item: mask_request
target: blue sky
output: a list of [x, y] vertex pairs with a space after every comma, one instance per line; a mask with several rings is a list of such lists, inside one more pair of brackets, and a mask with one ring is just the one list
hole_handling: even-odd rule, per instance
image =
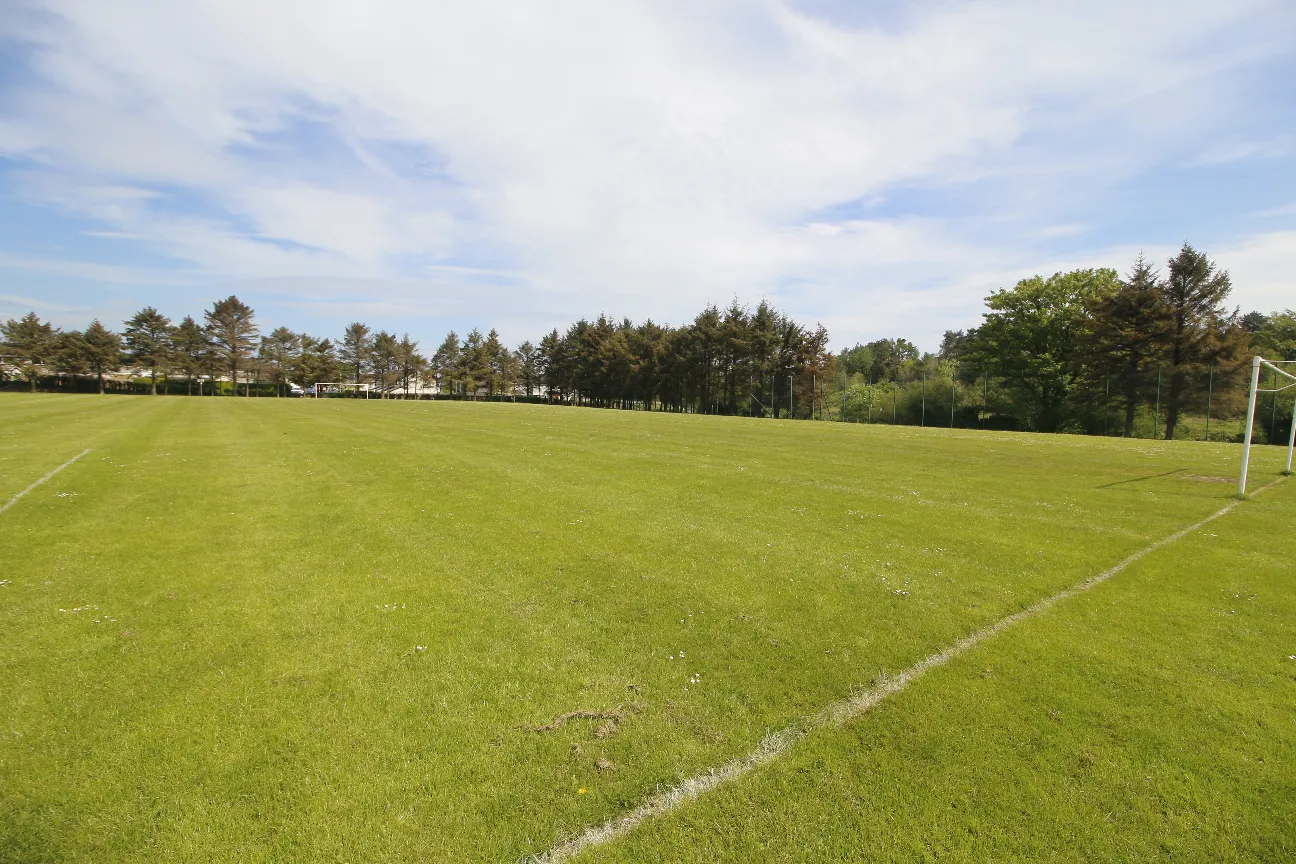
[[1082, 266], [1127, 267], [1139, 251], [1162, 261], [1187, 239], [1231, 271], [1242, 311], [1296, 307], [1296, 6], [1289, 2], [831, 2], [617, 3], [571, 0], [528, 7], [510, 2], [452, 4], [391, 0], [316, 2], [10, 0], [0, 12], [0, 317], [34, 311], [68, 328], [98, 317], [113, 325], [148, 303], [177, 319], [233, 292], [254, 305], [262, 322], [335, 337], [351, 319], [414, 336], [430, 348], [451, 328], [495, 327], [512, 343], [597, 313], [681, 323], [707, 303], [771, 301], [804, 321], [828, 325], [835, 346], [900, 334], [931, 349], [944, 329], [976, 326], [985, 294], [1025, 276]]

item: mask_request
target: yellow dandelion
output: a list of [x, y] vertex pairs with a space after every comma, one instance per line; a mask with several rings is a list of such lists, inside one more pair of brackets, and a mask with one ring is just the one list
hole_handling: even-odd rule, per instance
[[578, 789], [578, 794], [582, 794], [582, 795], [586, 793], [586, 788], [582, 787]]

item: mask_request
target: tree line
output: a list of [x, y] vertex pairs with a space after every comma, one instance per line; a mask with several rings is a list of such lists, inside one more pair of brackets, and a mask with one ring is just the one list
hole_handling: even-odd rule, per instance
[[147, 373], [148, 389], [156, 394], [158, 379], [183, 378], [187, 393], [214, 395], [218, 378], [229, 382], [226, 392], [249, 394], [254, 383], [271, 387], [276, 394], [333, 381], [365, 386], [382, 397], [439, 395], [472, 398], [518, 395], [591, 406], [857, 421], [934, 423], [947, 412], [949, 424], [1132, 435], [1151, 412], [1154, 435], [1174, 438], [1187, 414], [1214, 411], [1217, 418], [1238, 412], [1240, 370], [1253, 351], [1274, 359], [1296, 360], [1296, 312], [1266, 314], [1228, 308], [1231, 278], [1204, 254], [1186, 243], [1161, 271], [1140, 256], [1124, 277], [1108, 267], [1031, 277], [989, 295], [981, 325], [964, 331], [947, 331], [937, 352], [924, 352], [905, 338], [881, 339], [831, 354], [825, 327], [805, 327], [769, 304], [708, 306], [690, 322], [678, 326], [598, 316], [509, 349], [495, 332], [450, 333], [429, 356], [415, 340], [353, 322], [336, 341], [280, 327], [262, 336], [253, 310], [234, 295], [214, 303], [198, 321], [187, 315], [177, 324], [152, 307], [141, 309], [116, 333], [95, 320], [83, 331], [60, 332], [33, 314], [0, 325], [5, 357], [35, 388], [42, 369], [97, 379], [102, 393], [104, 376], [126, 363]]
[[142, 308], [115, 333], [96, 319], [83, 331], [59, 331], [33, 313], [0, 325], [6, 365], [28, 379], [32, 392], [48, 369], [65, 376], [93, 376], [103, 394], [106, 377], [126, 364], [145, 373], [150, 393], [157, 394], [158, 379], [182, 378], [188, 394], [215, 395], [217, 378], [226, 379], [230, 394], [250, 393], [254, 383], [270, 384], [279, 395], [294, 385], [309, 387], [327, 383], [362, 385], [384, 397], [435, 394], [474, 398], [516, 394], [574, 404], [739, 414], [768, 401], [752, 395], [755, 380], [768, 376], [788, 376], [789, 388], [809, 374], [828, 372], [833, 364], [824, 327], [805, 328], [763, 301], [753, 312], [735, 303], [724, 311], [709, 306], [693, 322], [680, 326], [614, 321], [606, 316], [577, 322], [561, 333], [556, 329], [539, 340], [508, 349], [494, 329], [484, 335], [476, 328], [462, 338], [452, 330], [429, 357], [416, 341], [353, 321], [336, 341], [280, 327], [262, 336], [253, 309], [233, 295], [212, 305], [198, 321], [187, 315], [177, 324], [153, 307]]
[[[842, 351], [838, 358], [843, 377], [844, 413], [860, 412], [861, 395], [876, 396], [876, 382], [890, 383], [883, 396], [921, 379], [926, 392], [964, 394], [964, 408], [980, 415], [963, 419], [984, 423], [987, 413], [1022, 429], [1134, 435], [1136, 419], [1149, 414], [1155, 436], [1174, 439], [1186, 414], [1236, 418], [1243, 409], [1250, 358], [1255, 352], [1276, 360], [1296, 360], [1296, 312], [1245, 313], [1225, 305], [1232, 289], [1230, 277], [1203, 253], [1186, 243], [1166, 264], [1164, 274], [1140, 255], [1123, 278], [1112, 268], [1089, 269], [1028, 278], [988, 296], [981, 326], [964, 331], [947, 331], [936, 354], [921, 354], [906, 340], [881, 340]], [[1272, 398], [1273, 428], [1291, 409]], [[956, 399], [941, 396], [936, 400], [955, 414]]]

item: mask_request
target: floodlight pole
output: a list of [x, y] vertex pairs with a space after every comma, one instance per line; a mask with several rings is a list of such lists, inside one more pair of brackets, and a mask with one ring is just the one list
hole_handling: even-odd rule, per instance
[[1252, 440], [1252, 431], [1260, 369], [1261, 359], [1259, 355], [1254, 355], [1252, 363], [1252, 370], [1248, 400], [1240, 475], [1238, 489], [1238, 497], [1244, 497], [1246, 492], [1247, 477]]

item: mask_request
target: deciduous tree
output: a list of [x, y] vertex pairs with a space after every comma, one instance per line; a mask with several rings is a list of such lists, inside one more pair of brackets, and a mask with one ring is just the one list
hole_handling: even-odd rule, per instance
[[986, 300], [989, 309], [974, 341], [967, 348], [968, 359], [1008, 380], [1035, 429], [1056, 432], [1067, 418], [1070, 393], [1080, 371], [1080, 339], [1088, 306], [1100, 297], [1117, 291], [1120, 276], [1111, 269], [1088, 269], [1020, 280], [1014, 288], [993, 293]]

